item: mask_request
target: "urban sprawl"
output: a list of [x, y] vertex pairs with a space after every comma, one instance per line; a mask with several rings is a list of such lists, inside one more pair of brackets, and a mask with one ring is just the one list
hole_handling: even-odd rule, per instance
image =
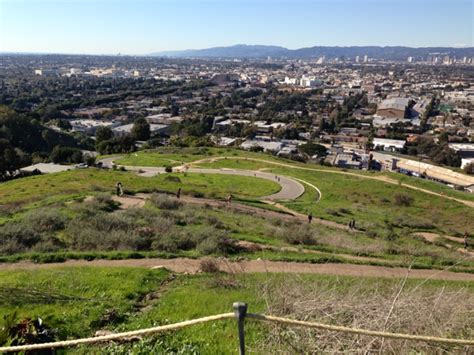
[[[3, 172], [4, 179], [13, 177], [19, 169], [25, 173], [36, 171], [48, 172], [91, 165], [97, 154], [114, 154], [161, 146], [225, 146], [266, 152], [290, 159], [349, 169], [386, 170], [438, 181], [460, 190], [474, 192], [474, 58], [453, 58], [442, 53], [435, 53], [425, 58], [408, 57], [405, 62], [380, 61], [362, 55], [351, 58], [316, 58], [311, 60], [267, 59], [217, 59], [109, 56], [32, 55], [3, 55], [0, 65], [1, 90], [0, 103], [4, 108], [2, 146], [13, 151], [19, 163]], [[41, 131], [41, 139], [47, 143], [44, 152], [10, 138], [8, 117], [22, 117]], [[72, 144], [57, 144], [64, 136], [71, 137]]]

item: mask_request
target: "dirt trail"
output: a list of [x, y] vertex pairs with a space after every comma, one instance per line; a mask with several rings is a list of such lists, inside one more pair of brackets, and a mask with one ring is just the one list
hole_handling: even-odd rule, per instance
[[[456, 243], [463, 244], [464, 242], [463, 238], [454, 237], [450, 236], [435, 234], [437, 233], [423, 232], [417, 232], [412, 234], [423, 238], [427, 241], [431, 243], [435, 242], [437, 238], [441, 237], [447, 239]], [[463, 248], [456, 248], [456, 251], [471, 257], [474, 257], [474, 252], [467, 250]], [[449, 244], [444, 243], [443, 246], [449, 249], [453, 249], [453, 247]]]
[[[395, 268], [366, 265], [340, 264], [317, 264], [290, 262], [282, 262], [257, 260], [233, 262], [223, 258], [215, 259], [221, 271], [232, 273], [299, 273], [333, 275], [361, 277], [375, 277], [398, 278], [405, 277], [407, 270], [403, 268]], [[42, 269], [85, 266], [102, 267], [133, 267], [156, 268], [164, 267], [174, 272], [185, 273], [199, 273], [201, 260], [184, 258], [168, 259], [151, 259], [103, 260], [86, 261], [82, 260], [70, 260], [63, 263], [37, 264], [30, 262], [22, 262], [10, 264], [0, 264], [0, 270]], [[415, 279], [426, 279], [474, 282], [474, 274], [452, 272], [441, 270], [432, 270], [412, 269], [407, 277]]]
[[321, 252], [316, 250], [299, 248], [300, 247], [286, 246], [276, 246], [245, 241], [238, 241], [238, 245], [248, 250], [253, 251], [269, 250], [279, 252], [295, 252], [303, 254], [309, 254], [325, 256], [334, 256], [341, 257], [350, 261], [357, 261], [369, 263], [372, 262], [376, 262], [380, 263], [382, 261], [389, 265], [393, 263], [397, 263], [397, 261], [387, 260], [383, 260], [373, 257], [368, 257], [339, 253], [335, 253]]
[[[266, 218], [272, 218], [281, 219], [289, 221], [293, 221], [297, 220], [307, 222], [307, 216], [296, 212], [278, 203], [266, 200], [261, 201], [281, 210], [283, 212], [272, 211], [239, 203], [233, 202], [229, 205], [224, 201], [186, 196], [182, 195], [180, 200], [187, 203], [212, 206], [218, 208], [229, 208], [239, 212], [247, 213]], [[135, 195], [113, 196], [113, 200], [120, 203], [120, 208], [123, 209], [143, 207], [146, 201], [150, 196], [149, 194], [140, 193]], [[344, 230], [351, 232], [346, 225], [313, 217], [312, 223], [317, 224], [324, 225], [335, 229]], [[352, 232], [357, 233], [357, 231], [353, 231]]]
[[202, 163], [214, 162], [218, 160], [229, 159], [235, 159], [254, 161], [295, 169], [320, 172], [353, 176], [364, 179], [376, 180], [392, 184], [399, 185], [411, 189], [419, 191], [461, 203], [469, 207], [474, 208], [474, 201], [469, 201], [449, 196], [411, 185], [405, 183], [401, 183], [397, 180], [386, 176], [368, 176], [349, 172], [303, 167], [260, 159], [255, 158], [229, 157], [221, 156], [223, 157], [216, 157], [203, 159], [187, 164], [190, 165], [195, 165]]

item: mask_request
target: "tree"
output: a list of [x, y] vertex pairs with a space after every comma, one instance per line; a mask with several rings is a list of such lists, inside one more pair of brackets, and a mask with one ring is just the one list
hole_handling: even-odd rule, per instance
[[96, 141], [97, 144], [103, 141], [109, 140], [113, 138], [113, 134], [112, 130], [108, 127], [104, 126], [99, 126], [101, 127], [98, 127], [95, 133]]
[[59, 119], [57, 124], [59, 128], [63, 129], [68, 131], [72, 129], [72, 126], [68, 120], [63, 119]]
[[325, 156], [327, 153], [327, 149], [323, 145], [311, 142], [308, 142], [308, 143], [298, 146], [298, 150], [312, 157], [312, 156], [317, 155], [318, 157]]
[[474, 162], [472, 162], [468, 164], [463, 168], [463, 170], [466, 174], [473, 175], [474, 175]]
[[55, 163], [81, 163], [83, 160], [83, 155], [80, 149], [67, 147], [55, 146], [52, 151], [50, 155], [50, 160]]
[[119, 137], [114, 138], [100, 142], [97, 146], [97, 150], [102, 154], [111, 154], [131, 152], [135, 150], [134, 140], [131, 136], [127, 136]]
[[145, 118], [137, 118], [134, 123], [132, 130], [132, 137], [137, 140], [148, 140], [150, 137], [150, 126], [148, 122], [147, 122]]
[[15, 149], [11, 145], [9, 141], [5, 139], [0, 139], [0, 180], [4, 180], [20, 167], [20, 158]]

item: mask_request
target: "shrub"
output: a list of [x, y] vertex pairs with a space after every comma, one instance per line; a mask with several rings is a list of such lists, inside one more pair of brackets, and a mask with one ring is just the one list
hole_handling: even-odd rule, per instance
[[199, 270], [206, 273], [215, 273], [219, 272], [219, 268], [217, 264], [216, 260], [210, 258], [206, 258], [200, 261]]
[[34, 229], [39, 232], [51, 232], [60, 230], [64, 229], [67, 222], [67, 218], [59, 211], [55, 209], [38, 209], [29, 212], [23, 219], [23, 223], [25, 223], [30, 226]]
[[205, 255], [214, 254], [222, 254], [226, 255], [238, 253], [241, 249], [238, 244], [236, 240], [232, 239], [219, 235], [211, 235], [200, 242], [197, 246], [198, 251]]
[[297, 245], [316, 245], [317, 243], [314, 230], [308, 225], [301, 225], [297, 227], [299, 228], [289, 227], [285, 228], [281, 228], [277, 231], [277, 235], [286, 242], [290, 244]]
[[0, 228], [0, 253], [5, 254], [11, 254], [21, 252], [27, 250], [32, 247], [36, 244], [41, 240], [41, 234], [29, 225], [25, 223], [21, 222], [14, 223], [12, 222], [6, 224]]
[[182, 204], [179, 200], [175, 198], [171, 198], [171, 197], [164, 194], [161, 194], [155, 193], [151, 195], [150, 200], [154, 206], [155, 206], [161, 209], [171, 210], [175, 209], [179, 209], [182, 205]]
[[351, 209], [343, 208], [339, 208], [339, 210], [338, 211], [343, 214], [351, 214], [353, 213], [349, 210]]
[[395, 218], [393, 224], [397, 226], [413, 228], [426, 229], [430, 229], [434, 228], [434, 225], [429, 220], [419, 219], [414, 218], [407, 216], [403, 215]]
[[176, 252], [180, 250], [188, 250], [192, 249], [196, 247], [196, 242], [194, 238], [190, 235], [186, 233], [181, 233], [177, 232], [172, 234], [166, 234], [162, 236], [155, 240], [152, 244], [152, 249], [162, 250], [169, 252]]
[[225, 228], [225, 224], [218, 218], [214, 216], [210, 215], [209, 215], [205, 217], [208, 224], [218, 229], [223, 229]]
[[180, 183], [182, 182], [180, 178], [176, 176], [167, 176], [163, 179], [166, 181], [172, 182], [175, 183]]
[[333, 209], [326, 209], [326, 213], [330, 214], [328, 215], [337, 216], [341, 216], [341, 214], [337, 211]]
[[395, 205], [409, 207], [413, 202], [414, 201], [412, 197], [407, 194], [401, 193], [396, 193], [394, 196], [394, 201]]
[[97, 212], [97, 210], [108, 212], [116, 211], [119, 207], [119, 203], [113, 200], [110, 195], [106, 194], [99, 194], [93, 198], [93, 200], [88, 202], [84, 212], [88, 215], [87, 210], [92, 214], [98, 213]]

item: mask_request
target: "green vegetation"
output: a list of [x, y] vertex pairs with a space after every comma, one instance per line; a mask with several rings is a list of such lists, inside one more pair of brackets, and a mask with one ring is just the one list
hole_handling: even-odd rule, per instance
[[249, 199], [274, 193], [280, 189], [279, 184], [267, 180], [248, 177], [225, 175], [199, 174], [163, 174], [153, 177], [142, 177], [133, 172], [127, 172], [116, 170], [85, 169], [62, 172], [56, 174], [35, 176], [7, 182], [0, 185], [1, 206], [0, 221], [2, 217], [4, 221], [15, 213], [25, 209], [29, 209], [82, 198], [102, 192], [112, 192], [117, 181], [121, 181], [127, 193], [149, 192], [158, 191], [175, 193], [180, 186], [184, 193], [198, 195], [203, 197], [224, 198], [231, 192], [236, 198]]
[[[132, 330], [177, 322], [209, 315], [230, 312], [234, 301], [248, 302], [250, 312], [271, 314], [335, 324], [374, 329], [382, 329], [387, 310], [387, 299], [392, 299], [400, 287], [398, 279], [359, 278], [307, 275], [290, 276], [273, 274], [228, 275], [224, 274], [174, 275], [162, 269], [152, 270], [133, 268], [61, 267], [36, 270], [14, 270], [0, 271], [0, 313], [7, 314], [16, 310], [18, 319], [41, 317], [45, 325], [57, 331], [56, 339], [62, 339], [92, 336], [97, 330], [121, 331]], [[468, 313], [474, 294], [473, 283], [408, 280], [400, 295], [386, 330], [417, 334], [433, 334], [461, 338], [472, 338], [472, 319]], [[190, 327], [182, 330], [146, 337], [137, 342], [100, 346], [101, 353], [158, 352], [236, 353], [238, 341], [235, 320], [226, 320]], [[286, 337], [282, 328], [247, 320], [245, 327], [249, 352], [289, 351], [297, 347], [316, 350], [318, 346], [335, 351], [338, 346], [350, 347], [355, 338], [349, 335], [312, 333], [306, 340], [296, 340], [307, 331], [292, 327], [293, 336]], [[386, 345], [404, 353], [407, 349], [422, 351], [440, 349], [434, 345], [427, 348], [425, 344], [390, 341]], [[100, 350], [84, 346], [70, 351], [83, 353]], [[366, 346], [374, 338], [366, 338], [360, 346]], [[452, 317], [443, 317], [448, 308]], [[316, 338], [318, 345], [308, 343]], [[457, 349], [449, 346], [444, 351]], [[304, 298], [306, 302], [293, 302]], [[367, 304], [371, 305], [369, 313]]]
[[[196, 257], [209, 254], [301, 261], [317, 263], [330, 261], [395, 266], [413, 265], [420, 268], [438, 268], [456, 264], [456, 270], [472, 271], [471, 261], [462, 261], [455, 245], [449, 249], [442, 243], [430, 243], [412, 234], [416, 232], [425, 231], [456, 236], [462, 235], [466, 228], [474, 228], [474, 213], [472, 209], [458, 202], [384, 181], [366, 178], [385, 178], [386, 174], [347, 172], [330, 168], [292, 162], [267, 155], [227, 149], [206, 148], [162, 149], [155, 151], [138, 152], [125, 158], [138, 165], [163, 165], [207, 159], [211, 161], [197, 164], [203, 167], [225, 167], [255, 170], [263, 168], [275, 174], [291, 176], [315, 185], [321, 190], [322, 196], [307, 184], [306, 191], [298, 200], [280, 202], [287, 207], [303, 214], [311, 213], [314, 217], [346, 225], [352, 219], [356, 220], [357, 233], [318, 224], [310, 226], [287, 215], [275, 213], [277, 207], [259, 203], [256, 198], [276, 192], [280, 186], [270, 181], [240, 176], [199, 174], [163, 174], [153, 177], [142, 177], [133, 172], [92, 169], [71, 171], [50, 175], [25, 178], [0, 185], [2, 200], [0, 236], [4, 262], [25, 259], [41, 261], [60, 261], [70, 258], [107, 258], [150, 257], [158, 255]], [[109, 198], [117, 181], [121, 181], [126, 193], [175, 192], [181, 186], [183, 195], [222, 199], [230, 192], [239, 200], [258, 209], [230, 209], [224, 205], [189, 205], [163, 195], [155, 195], [143, 209], [119, 210], [120, 204]], [[400, 180], [423, 188], [445, 193], [441, 185], [400, 176]], [[237, 240], [255, 243], [278, 249], [252, 250], [236, 246]], [[49, 220], [48, 229], [43, 230], [36, 228], [39, 220]], [[290, 247], [307, 249], [304, 253], [298, 250], [280, 249]], [[460, 192], [452, 191], [452, 197], [464, 196]], [[228, 158], [212, 161], [224, 155]]]

